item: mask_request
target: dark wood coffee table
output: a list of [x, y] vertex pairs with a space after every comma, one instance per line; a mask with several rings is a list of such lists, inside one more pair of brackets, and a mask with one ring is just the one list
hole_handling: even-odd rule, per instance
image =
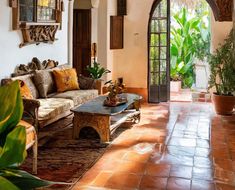
[[110, 142], [110, 136], [115, 130], [120, 125], [128, 120], [132, 120], [134, 122], [139, 122], [140, 118], [140, 101], [142, 97], [136, 94], [125, 93], [128, 102], [118, 106], [112, 107], [104, 106], [103, 103], [106, 97], [107, 96], [100, 96], [94, 99], [83, 104], [78, 107], [71, 110], [74, 114], [73, 125], [73, 138], [79, 138], [80, 130], [84, 127], [91, 127], [95, 129], [98, 133], [102, 142]]

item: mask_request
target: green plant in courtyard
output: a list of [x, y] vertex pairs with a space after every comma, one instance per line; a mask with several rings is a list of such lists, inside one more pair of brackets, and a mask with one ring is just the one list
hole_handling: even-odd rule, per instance
[[171, 53], [171, 80], [182, 80], [183, 87], [191, 87], [195, 80], [194, 65], [196, 58], [203, 60], [207, 55], [209, 51], [210, 39], [210, 35], [205, 25], [202, 21], [202, 18], [208, 14], [204, 14], [200, 17], [194, 17], [190, 18], [190, 14], [185, 7], [172, 16], [177, 26], [175, 27], [171, 27], [171, 45], [170, 49]]
[[216, 93], [218, 95], [232, 95], [232, 94], [235, 90], [235, 68], [234, 47], [234, 43], [233, 30], [232, 30], [229, 35], [227, 39], [225, 39], [224, 44], [219, 47], [214, 54], [211, 55], [209, 62], [211, 73], [209, 83], [209, 89], [215, 87]]
[[22, 116], [23, 110], [23, 105], [20, 93], [19, 85], [17, 81], [7, 86], [0, 87], [0, 140], [0, 190], [27, 190], [50, 185], [55, 183], [43, 180], [42, 180], [18, 168], [23, 162], [26, 156], [26, 131], [25, 127], [18, 124]]

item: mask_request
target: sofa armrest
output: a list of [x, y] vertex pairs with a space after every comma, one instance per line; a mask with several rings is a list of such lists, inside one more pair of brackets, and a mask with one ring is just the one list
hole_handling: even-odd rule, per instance
[[23, 98], [24, 111], [24, 115], [23, 116], [25, 120], [29, 122], [35, 127], [36, 131], [38, 131], [38, 110], [40, 106], [40, 102], [38, 100], [34, 99], [27, 99]]

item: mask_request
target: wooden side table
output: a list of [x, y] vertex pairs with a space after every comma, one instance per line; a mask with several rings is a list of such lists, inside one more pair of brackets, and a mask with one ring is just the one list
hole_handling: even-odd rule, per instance
[[87, 127], [91, 127], [96, 130], [100, 137], [101, 142], [110, 142], [110, 136], [115, 130], [115, 129], [128, 120], [136, 122], [140, 121], [140, 101], [141, 97], [137, 95], [133, 94], [127, 94], [128, 102], [122, 105], [114, 107], [109, 107], [103, 106], [103, 103], [106, 97], [107, 96], [100, 96], [96, 98], [89, 102], [85, 103], [80, 106], [76, 108], [71, 110], [74, 114], [73, 125], [73, 138], [79, 138], [79, 135], [82, 128]]

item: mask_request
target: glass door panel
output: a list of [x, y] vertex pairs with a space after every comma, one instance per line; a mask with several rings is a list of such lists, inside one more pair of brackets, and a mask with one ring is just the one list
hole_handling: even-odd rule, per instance
[[149, 23], [149, 62], [149, 83], [148, 81], [149, 87], [149, 102], [157, 103], [158, 102], [167, 101], [169, 98], [169, 81], [170, 83], [169, 76], [169, 42], [170, 38], [169, 37], [169, 6], [170, 0], [163, 0], [157, 5], [152, 5], [156, 7], [152, 14], [151, 19]]

